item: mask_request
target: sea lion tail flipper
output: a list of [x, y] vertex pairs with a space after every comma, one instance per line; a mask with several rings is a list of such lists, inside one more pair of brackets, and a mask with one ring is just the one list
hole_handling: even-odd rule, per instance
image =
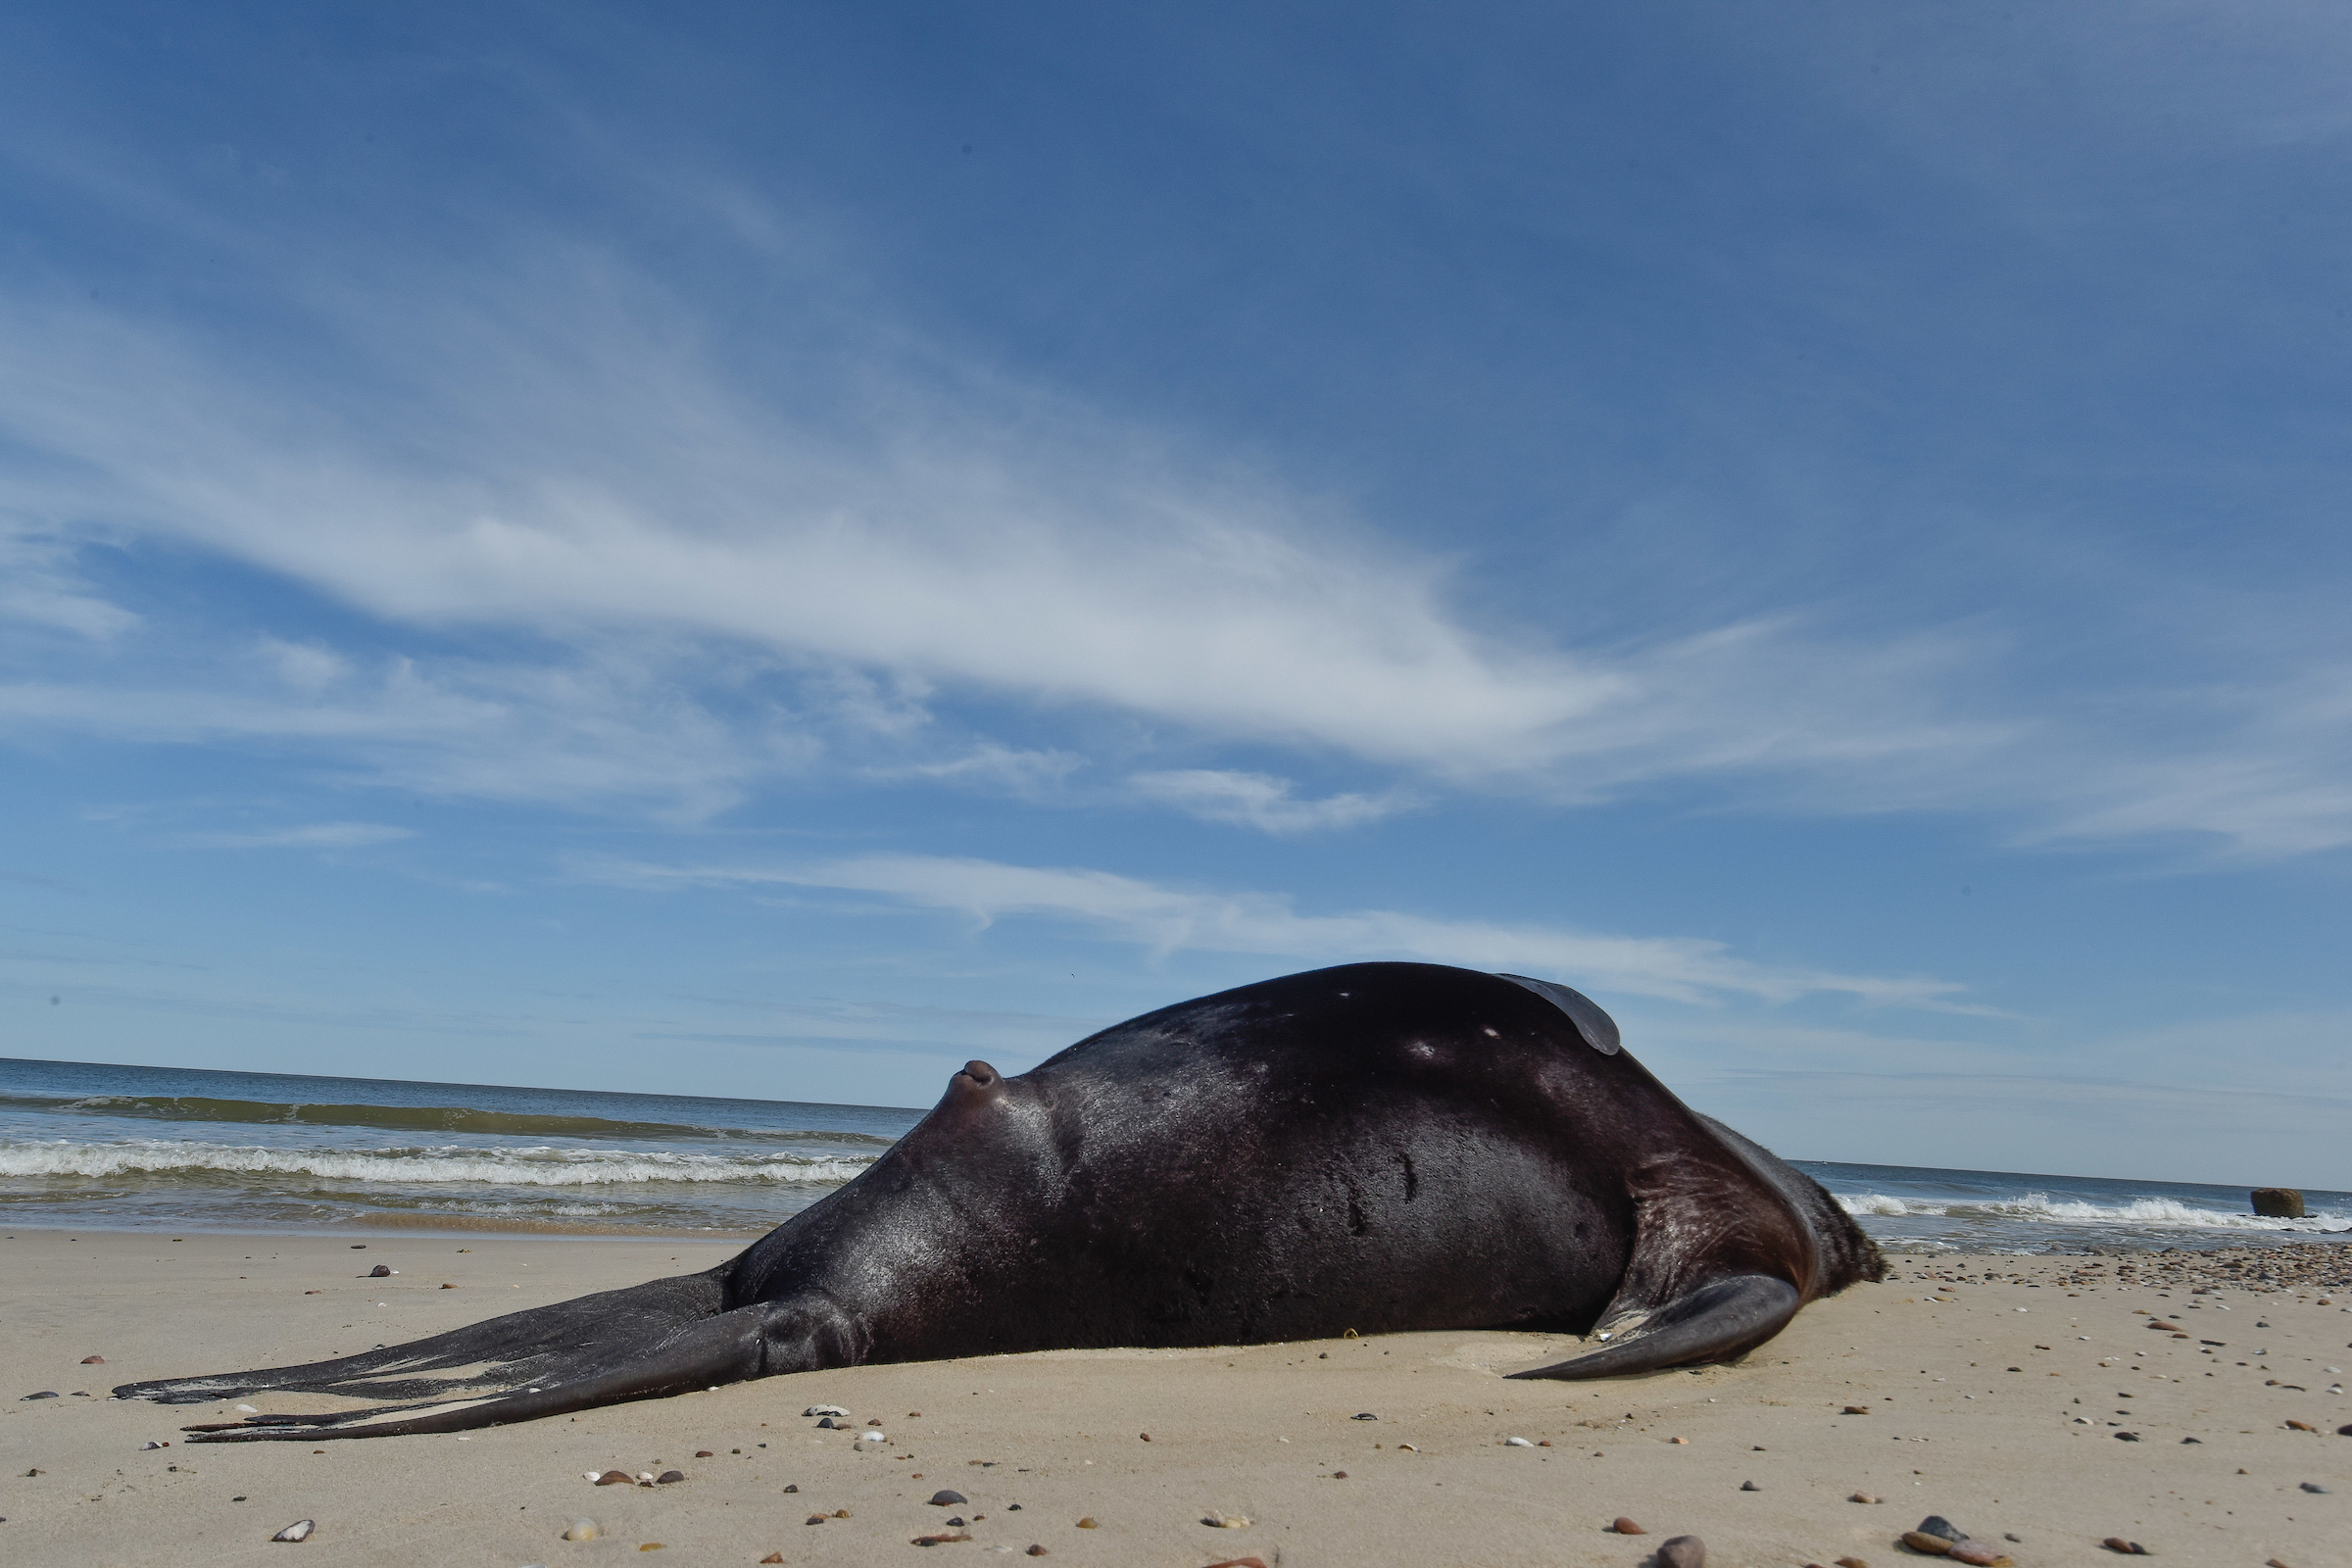
[[[1600, 1331], [1600, 1337], [1612, 1341], [1601, 1348], [1553, 1365], [1507, 1374], [1512, 1378], [1576, 1380], [1636, 1374], [1733, 1357], [1773, 1337], [1793, 1318], [1803, 1300], [1795, 1287], [1786, 1280], [1760, 1273], [1715, 1278], [1635, 1318], [1629, 1328]], [[1630, 1316], [1614, 1307], [1604, 1322], [1628, 1322]]]

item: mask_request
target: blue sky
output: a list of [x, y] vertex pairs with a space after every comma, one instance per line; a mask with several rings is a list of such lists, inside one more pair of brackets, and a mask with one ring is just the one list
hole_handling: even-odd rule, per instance
[[2166, 6], [1027, 7], [847, 5], [21, 7], [0, 21], [0, 1054], [924, 1105], [968, 1054], [1017, 1071], [1099, 1025], [1187, 996], [1328, 961], [1407, 956], [1556, 976], [1592, 993], [1685, 1098], [1794, 1156], [2347, 1188], [2352, 533], [2346, 526], [2352, 22], [2339, 8]]

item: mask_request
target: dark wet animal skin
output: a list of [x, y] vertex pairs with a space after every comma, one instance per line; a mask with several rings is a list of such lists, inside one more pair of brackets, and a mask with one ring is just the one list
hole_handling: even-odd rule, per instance
[[761, 1377], [852, 1364], [1086, 1347], [1220, 1345], [1431, 1329], [1522, 1328], [1595, 1334], [1588, 1354], [1515, 1376], [1582, 1379], [1732, 1358], [1772, 1337], [1809, 1300], [1884, 1272], [1875, 1249], [1819, 1186], [1729, 1129], [1690, 1110], [1618, 1046], [1615, 1025], [1587, 999], [1559, 987], [1434, 965], [1369, 962], [1272, 980], [1159, 1010], [1091, 1037], [1015, 1079], [971, 1062], [929, 1115], [858, 1178], [715, 1269], [506, 1316], [405, 1346], [303, 1367], [128, 1385], [118, 1396], [193, 1403], [273, 1391], [358, 1396], [374, 1408], [193, 1427], [209, 1441], [336, 1438], [464, 1430]]

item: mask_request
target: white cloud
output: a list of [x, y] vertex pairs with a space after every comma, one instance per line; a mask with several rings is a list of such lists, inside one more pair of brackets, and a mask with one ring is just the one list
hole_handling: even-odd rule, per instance
[[1860, 976], [1754, 963], [1730, 956], [1722, 943], [1702, 939], [1627, 937], [1525, 924], [1449, 920], [1376, 909], [1330, 915], [1300, 914], [1281, 894], [1194, 892], [1093, 869], [1028, 867], [971, 858], [884, 854], [792, 866], [670, 866], [616, 860], [581, 860], [573, 868], [584, 878], [640, 888], [790, 886], [877, 895], [905, 905], [958, 912], [983, 923], [1021, 916], [1063, 921], [1160, 952], [1188, 950], [1328, 961], [1398, 957], [1562, 978], [1581, 986], [1697, 1003], [1737, 996], [1777, 1003], [1825, 992], [1880, 1004], [1957, 1010], [1958, 984], [1924, 978]]
[[247, 832], [223, 832], [184, 835], [178, 842], [193, 848], [240, 849], [255, 848], [322, 849], [364, 848], [415, 837], [414, 830], [383, 824], [342, 821]]
[[[1667, 641], [1587, 648], [1466, 612], [1446, 570], [1278, 482], [910, 347], [886, 321], [848, 324], [851, 348], [802, 367], [791, 393], [746, 387], [700, 349], [700, 325], [670, 298], [582, 251], [538, 244], [532, 262], [370, 280], [361, 269], [288, 284], [336, 375], [274, 368], [250, 351], [20, 288], [0, 297], [0, 431], [48, 461], [0, 471], [0, 515], [104, 517], [117, 533], [160, 535], [281, 574], [424, 635], [462, 628], [559, 652], [412, 666], [415, 703], [353, 674], [362, 661], [314, 641], [266, 643], [281, 691], [210, 685], [153, 649], [94, 678], [34, 677], [0, 708], [17, 722], [168, 738], [282, 736], [403, 784], [508, 799], [656, 803], [680, 816], [710, 812], [820, 757], [881, 776], [959, 778], [1034, 794], [1083, 755], [1133, 770], [1128, 798], [1277, 833], [1348, 825], [1442, 788], [1516, 793], [1567, 805], [1617, 799], [1659, 780], [1708, 778], [1742, 804], [1819, 812], [1951, 809], [2002, 814], [2028, 839], [2203, 834], [2248, 855], [2290, 856], [2352, 844], [2352, 715], [2302, 678], [2248, 680], [2224, 711], [2196, 692], [2067, 690], [2041, 681], [2021, 651], [1976, 631], [1845, 638], [1796, 613]], [[1377, 771], [1378, 784], [1310, 802], [1269, 774], [1146, 766], [1164, 730], [1181, 742], [1290, 746]], [[13, 589], [15, 613], [125, 644], [137, 618], [72, 585], [51, 546]], [[1027, 746], [939, 720], [1008, 706], [1067, 733]], [[729, 702], [747, 667], [789, 671], [796, 706]], [[637, 676], [605, 649], [663, 648]], [[878, 751], [828, 748], [853, 730]]]
[[1409, 798], [1396, 791], [1377, 798], [1348, 792], [1318, 799], [1297, 799], [1293, 781], [1259, 773], [1224, 770], [1189, 769], [1140, 772], [1129, 777], [1129, 787], [1145, 799], [1206, 820], [1253, 827], [1269, 833], [1284, 834], [1351, 827], [1385, 816], [1411, 804]]
[[139, 616], [93, 593], [74, 571], [73, 542], [11, 521], [0, 515], [0, 621], [71, 633], [97, 643], [125, 633], [139, 623]]

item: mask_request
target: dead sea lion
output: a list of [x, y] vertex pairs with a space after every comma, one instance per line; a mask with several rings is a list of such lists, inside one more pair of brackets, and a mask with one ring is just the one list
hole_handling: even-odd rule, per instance
[[398, 1347], [304, 1366], [124, 1385], [117, 1396], [191, 1403], [275, 1391], [359, 1397], [374, 1407], [192, 1427], [207, 1442], [455, 1432], [786, 1373], [846, 1365], [1086, 1347], [1237, 1344], [1410, 1330], [1510, 1328], [1592, 1332], [1595, 1349], [1517, 1377], [1591, 1378], [1731, 1358], [1770, 1339], [1805, 1302], [1885, 1271], [1875, 1248], [1820, 1186], [1730, 1129], [1690, 1110], [1620, 1048], [1615, 1022], [1580, 993], [1544, 982], [1424, 964], [1365, 962], [1268, 981], [1164, 1008], [1092, 1036], [1014, 1079], [976, 1061], [955, 1074], [937, 1107], [859, 1176], [717, 1268], [514, 1314]]

